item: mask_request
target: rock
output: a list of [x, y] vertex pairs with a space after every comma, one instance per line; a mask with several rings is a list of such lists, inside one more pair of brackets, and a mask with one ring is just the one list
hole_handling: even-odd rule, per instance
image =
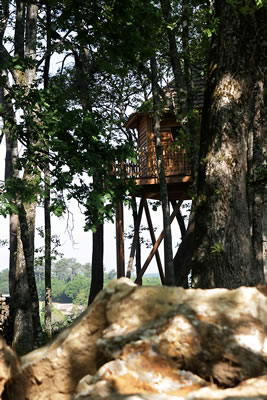
[[234, 388], [224, 389], [220, 389], [214, 385], [195, 390], [194, 388], [190, 393], [177, 395], [174, 396], [163, 393], [136, 393], [131, 395], [123, 394], [115, 392], [108, 394], [104, 392], [96, 391], [90, 394], [85, 391], [76, 396], [73, 400], [267, 400], [267, 376], [262, 377], [253, 378], [243, 382]]
[[215, 400], [267, 400], [267, 376], [260, 377], [249, 379], [243, 382], [234, 388], [230, 388], [222, 390], [215, 387], [208, 387], [201, 389], [198, 391], [190, 394], [190, 396], [186, 397], [186, 400], [208, 400], [206, 399]]
[[74, 400], [79, 400], [84, 398], [93, 399], [96, 397], [104, 397], [116, 393], [127, 395], [139, 393], [160, 393], [174, 396], [183, 395], [193, 390], [196, 390], [208, 384], [202, 379], [188, 371], [177, 370], [175, 363], [160, 355], [147, 346], [137, 343], [135, 348], [125, 346], [122, 356], [118, 359], [109, 362], [99, 369], [98, 373], [93, 377], [87, 380], [86, 385], [83, 379], [77, 388]]
[[0, 339], [0, 399], [2, 394], [4, 390], [5, 383], [13, 377], [13, 376], [18, 375], [21, 371], [20, 367], [19, 360], [14, 351], [8, 346], [6, 344], [3, 338], [1, 336]]
[[[75, 322], [71, 327], [63, 331], [52, 343], [21, 358], [22, 371], [7, 385], [7, 395], [9, 400], [53, 400], [77, 400], [125, 398], [135, 400], [142, 398], [166, 399], [170, 398], [191, 400], [191, 396], [203, 395], [204, 399], [209, 390], [221, 394], [224, 389], [218, 389], [213, 383], [223, 388], [234, 387], [249, 378], [263, 376], [267, 373], [267, 297], [255, 288], [241, 288], [233, 290], [219, 289], [208, 290], [159, 287], [138, 287], [129, 280], [123, 278], [109, 284], [97, 297], [94, 302]], [[249, 390], [249, 384], [242, 383], [244, 391]]]
[[107, 308], [107, 316], [109, 324], [98, 344], [99, 351], [109, 359], [118, 358], [125, 346], [134, 346], [137, 341], [153, 347], [160, 354], [174, 361], [177, 368], [187, 370], [205, 379], [214, 381], [222, 386], [233, 386], [250, 377], [264, 375], [267, 370], [267, 313], [265, 309], [267, 298], [254, 288], [241, 288], [229, 291], [225, 289], [201, 290], [185, 290], [181, 288], [152, 287], [148, 288], [138, 287], [121, 302], [116, 301], [116, 296], [112, 297]]

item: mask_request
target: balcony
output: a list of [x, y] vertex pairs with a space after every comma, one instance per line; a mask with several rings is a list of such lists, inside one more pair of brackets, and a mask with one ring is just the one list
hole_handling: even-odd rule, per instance
[[[125, 162], [114, 165], [113, 173], [117, 176], [123, 177], [126, 179], [134, 178], [137, 180], [137, 184], [143, 184], [141, 180], [151, 180], [151, 182], [156, 183], [158, 177], [155, 145], [146, 146], [146, 145], [139, 148], [137, 163]], [[171, 177], [186, 176], [190, 176], [190, 169], [186, 151], [173, 145], [173, 144], [163, 144], [162, 147], [166, 180]]]

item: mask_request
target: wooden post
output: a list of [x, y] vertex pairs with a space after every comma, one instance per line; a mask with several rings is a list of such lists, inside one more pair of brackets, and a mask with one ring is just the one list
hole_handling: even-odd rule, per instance
[[[138, 283], [143, 276], [150, 263], [158, 248], [165, 235], [165, 230], [163, 230], [160, 235], [153, 247], [148, 257], [135, 281], [135, 283]], [[183, 201], [183, 199], [181, 200], [179, 200], [177, 205], [170, 217], [170, 224], [171, 224], [176, 216]]]
[[[149, 208], [146, 200], [144, 205], [147, 219], [149, 229], [152, 243], [153, 245], [154, 246], [156, 242], [152, 221], [150, 214]], [[155, 254], [159, 272], [162, 284], [163, 286], [165, 283], [165, 278], [161, 261], [160, 256], [158, 250], [156, 250]]]
[[116, 238], [117, 260], [117, 278], [119, 278], [125, 276], [125, 268], [124, 247], [124, 230], [123, 209], [123, 203], [120, 203], [116, 211]]
[[127, 269], [127, 277], [130, 278], [131, 276], [132, 267], [134, 259], [135, 253], [137, 247], [139, 235], [139, 231], [142, 215], [145, 199], [146, 198], [142, 197], [139, 208], [136, 226], [135, 228], [133, 241], [132, 244], [130, 254], [130, 256]]

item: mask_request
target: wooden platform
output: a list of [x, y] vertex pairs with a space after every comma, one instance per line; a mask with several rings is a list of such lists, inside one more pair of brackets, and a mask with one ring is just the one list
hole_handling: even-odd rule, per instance
[[[185, 200], [191, 200], [190, 192], [191, 176], [189, 175], [183, 175], [175, 176], [167, 176], [166, 179], [169, 200], [178, 200], [182, 198]], [[136, 197], [144, 197], [148, 199], [161, 200], [159, 180], [157, 177], [146, 177], [148, 178], [142, 177], [144, 178], [136, 178], [135, 182], [137, 186], [137, 192]]]

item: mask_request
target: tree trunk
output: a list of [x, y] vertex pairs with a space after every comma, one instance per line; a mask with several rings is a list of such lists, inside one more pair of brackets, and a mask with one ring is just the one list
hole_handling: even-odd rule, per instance
[[100, 224], [97, 229], [93, 234], [93, 244], [92, 263], [92, 267], [91, 284], [88, 305], [92, 303], [97, 294], [103, 289], [104, 271], [103, 259], [104, 247], [104, 228], [103, 224]]
[[49, 169], [46, 169], [44, 174], [45, 186], [45, 193], [46, 193], [44, 201], [44, 208], [45, 230], [45, 331], [49, 338], [52, 337], [51, 310], [52, 306], [52, 296], [51, 273], [51, 223], [50, 208], [49, 210], [50, 204], [50, 174]]
[[193, 252], [194, 238], [195, 220], [194, 201], [192, 205], [188, 225], [186, 232], [181, 242], [174, 258], [174, 263], [175, 283], [177, 286], [181, 286], [188, 289], [188, 277], [190, 273], [191, 267], [192, 269], [191, 263]]
[[21, 238], [25, 262], [26, 271], [31, 299], [32, 316], [34, 337], [34, 347], [36, 348], [40, 346], [42, 338], [42, 330], [40, 321], [39, 308], [39, 301], [34, 271], [34, 248], [35, 226], [35, 222], [36, 204], [32, 203], [25, 206], [22, 204], [19, 205], [19, 218]]
[[16, 266], [15, 274], [14, 295], [11, 304], [11, 320], [14, 320], [12, 344], [12, 348], [20, 355], [26, 354], [34, 349], [34, 336], [32, 314], [31, 296], [29, 290], [28, 279], [26, 271], [25, 259], [22, 246], [21, 235], [19, 226], [18, 225]]
[[260, 70], [253, 92], [251, 107], [251, 119], [249, 132], [248, 159], [248, 192], [252, 238], [253, 262], [253, 274], [255, 282], [264, 281], [263, 248], [264, 210], [264, 178], [264, 161], [264, 126], [265, 120], [264, 116], [266, 112], [264, 108], [264, 74]]
[[[50, 201], [50, 179], [49, 162], [47, 162], [44, 173], [45, 192], [44, 205], [45, 235], [45, 331], [49, 338], [53, 337], [52, 336], [52, 323], [51, 319], [52, 299], [51, 271], [51, 228]], [[48, 89], [49, 85], [49, 74], [51, 54], [50, 55], [51, 47], [51, 8], [47, 3], [46, 8], [46, 13], [47, 19], [46, 23], [47, 39], [47, 50], [48, 54], [45, 60], [44, 71], [44, 89]], [[49, 148], [47, 148], [47, 152], [49, 153]]]
[[195, 286], [204, 288], [221, 287], [233, 288], [243, 285], [253, 285], [262, 282], [263, 273], [260, 266], [255, 272], [250, 226], [247, 191], [247, 154], [248, 134], [251, 117], [251, 111], [254, 95], [254, 89], [257, 84], [259, 71], [265, 68], [264, 58], [266, 53], [266, 49], [261, 38], [266, 36], [266, 7], [246, 15], [230, 4], [219, 1], [215, 2], [216, 16], [220, 21], [218, 34], [214, 39], [212, 46], [212, 56], [204, 106], [201, 134], [199, 175], [198, 177], [195, 227], [193, 281]]
[[[14, 178], [18, 176], [18, 172], [15, 166], [15, 163], [18, 157], [18, 148], [17, 139], [13, 138], [12, 130], [15, 124], [15, 116], [13, 111], [12, 104], [5, 99], [4, 95], [7, 94], [6, 91], [1, 89], [2, 93], [2, 99], [1, 104], [5, 112], [3, 116], [4, 128], [6, 139], [6, 147], [5, 170], [5, 182], [7, 182], [9, 178]], [[17, 241], [18, 218], [16, 214], [10, 214], [9, 241], [9, 290], [11, 301], [14, 294], [15, 277], [16, 263]]]
[[[175, 30], [167, 26], [167, 33], [169, 45], [169, 55], [173, 73], [174, 75], [175, 85], [177, 93], [178, 94], [184, 85], [183, 76], [177, 44], [176, 36], [175, 34]], [[166, 25], [173, 23], [172, 22], [171, 7], [170, 0], [160, 0], [163, 17]]]
[[163, 226], [165, 230], [164, 247], [165, 271], [165, 281], [166, 285], [174, 285], [173, 251], [172, 250], [172, 238], [170, 220], [170, 213], [168, 195], [168, 190], [165, 176], [164, 163], [162, 151], [160, 131], [159, 98], [157, 87], [157, 66], [155, 56], [151, 60], [152, 85], [153, 101], [153, 130], [155, 137], [155, 142], [157, 162], [157, 168], [159, 179], [161, 197], [163, 214]]

